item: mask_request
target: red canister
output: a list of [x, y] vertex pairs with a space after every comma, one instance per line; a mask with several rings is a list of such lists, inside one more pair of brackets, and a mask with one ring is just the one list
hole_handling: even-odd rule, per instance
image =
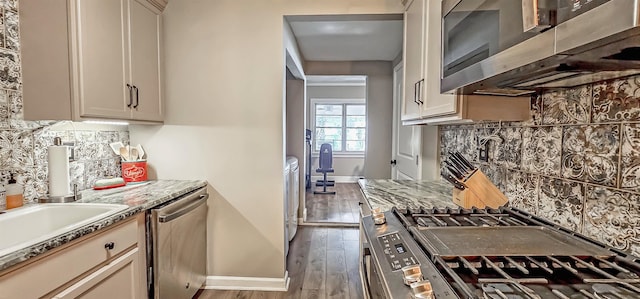
[[147, 180], [147, 161], [126, 161], [121, 162], [122, 166], [122, 177], [125, 182], [143, 182]]

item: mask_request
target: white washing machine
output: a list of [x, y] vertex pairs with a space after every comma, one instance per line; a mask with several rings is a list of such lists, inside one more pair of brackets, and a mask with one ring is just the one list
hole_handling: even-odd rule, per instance
[[300, 198], [299, 171], [299, 166], [298, 159], [292, 156], [288, 156], [286, 162], [289, 167], [288, 194], [289, 203], [288, 204], [288, 241], [292, 240], [295, 235], [297, 231], [298, 221], [298, 212], [299, 206]]
[[284, 240], [285, 256], [289, 255], [288, 254], [289, 248], [289, 240], [290, 242], [289, 235], [290, 235], [289, 230], [290, 225], [289, 208], [291, 200], [290, 199], [290, 165], [287, 160], [285, 164], [284, 171], [283, 176], [284, 174], [284, 184], [285, 182], [284, 191], [284, 207], [283, 205], [284, 213]]

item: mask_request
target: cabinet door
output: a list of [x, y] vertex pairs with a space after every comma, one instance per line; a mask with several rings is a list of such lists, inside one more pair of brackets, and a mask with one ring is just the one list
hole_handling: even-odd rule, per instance
[[420, 88], [425, 85], [418, 83], [423, 79], [424, 35], [424, 16], [425, 0], [413, 0], [405, 12], [404, 34], [404, 91], [402, 112], [401, 116], [402, 120], [418, 119], [420, 116], [420, 105], [415, 100], [415, 96], [420, 92]]
[[82, 298], [91, 299], [110, 298], [129, 299], [140, 298], [145, 286], [141, 284], [139, 279], [140, 263], [139, 259], [138, 248], [135, 248], [89, 275], [53, 297], [53, 299], [63, 299]]
[[93, 0], [74, 0], [71, 7], [73, 19], [71, 27], [74, 33], [72, 38], [74, 61], [74, 99], [78, 102], [81, 117], [101, 117], [126, 119], [130, 117], [130, 110], [127, 106], [129, 99], [129, 92], [126, 86], [129, 78], [128, 65], [128, 44], [125, 31], [128, 27], [126, 0], [97, 1]]
[[137, 94], [134, 98], [132, 118], [138, 120], [159, 121], [163, 120], [163, 112], [161, 85], [160, 50], [160, 39], [161, 17], [156, 9], [151, 6], [144, 0], [130, 0], [130, 19], [131, 25], [130, 32], [131, 54], [131, 64], [132, 84], [137, 87]]
[[424, 102], [422, 106], [422, 117], [425, 118], [453, 114], [457, 113], [457, 106], [456, 95], [452, 94], [441, 94], [440, 90], [441, 68], [441, 1], [428, 1], [426, 15], [426, 34], [427, 38], [425, 52], [425, 93]]

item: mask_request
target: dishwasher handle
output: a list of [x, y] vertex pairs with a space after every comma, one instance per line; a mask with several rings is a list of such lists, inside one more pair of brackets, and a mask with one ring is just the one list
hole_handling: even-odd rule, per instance
[[163, 215], [158, 217], [158, 222], [163, 223], [169, 222], [184, 215], [197, 208], [203, 204], [205, 204], [209, 196], [209, 194], [201, 194], [198, 199], [187, 205], [179, 210], [167, 215]]

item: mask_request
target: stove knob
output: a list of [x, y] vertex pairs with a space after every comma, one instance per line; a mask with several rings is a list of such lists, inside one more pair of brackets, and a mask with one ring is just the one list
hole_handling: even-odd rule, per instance
[[386, 223], [386, 219], [384, 215], [384, 213], [376, 213], [371, 215], [373, 219], [375, 224], [378, 225]]
[[410, 266], [406, 266], [401, 269], [403, 274], [403, 279], [405, 284], [410, 286], [413, 283], [423, 281], [423, 277], [421, 271], [421, 269], [419, 265], [412, 265]]
[[424, 280], [422, 281], [416, 282], [411, 284], [410, 286], [413, 292], [413, 297], [423, 299], [421, 298], [431, 299], [435, 299], [435, 298], [431, 284], [428, 280]]

